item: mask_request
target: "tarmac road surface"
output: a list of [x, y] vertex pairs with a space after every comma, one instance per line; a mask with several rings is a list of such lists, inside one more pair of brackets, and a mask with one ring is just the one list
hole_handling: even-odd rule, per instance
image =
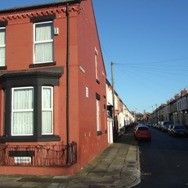
[[141, 171], [141, 183], [135, 188], [184, 188], [188, 188], [188, 138], [181, 138], [173, 137], [159, 130], [152, 128], [150, 128], [152, 135], [152, 139], [151, 143], [147, 142], [139, 142], [140, 155]]

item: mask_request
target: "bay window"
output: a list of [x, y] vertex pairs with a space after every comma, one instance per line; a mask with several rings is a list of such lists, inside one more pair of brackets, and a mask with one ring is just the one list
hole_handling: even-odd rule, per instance
[[5, 66], [5, 27], [0, 27], [0, 64], [1, 68], [3, 66]]
[[11, 135], [14, 136], [19, 136], [23, 135], [25, 136], [29, 135], [33, 135], [33, 87], [24, 87], [19, 88], [12, 88], [12, 114], [11, 131]]
[[[33, 127], [34, 109], [33, 105], [34, 103], [34, 88], [32, 87], [22, 87], [18, 88], [12, 88], [12, 111], [11, 120], [12, 118], [11, 125], [11, 135], [14, 136], [28, 136], [33, 135]], [[41, 112], [42, 120], [42, 135], [48, 135], [53, 134], [53, 87], [45, 86], [44, 87], [43, 85], [41, 95], [42, 93], [42, 105], [41, 109], [42, 113]]]
[[21, 72], [20, 71], [16, 72], [6, 73], [4, 75], [0, 76], [1, 80], [0, 79], [5, 95], [5, 124], [4, 129], [3, 136], [0, 136], [0, 142], [18, 142], [53, 141], [59, 141], [60, 137], [54, 134], [53, 109], [54, 105], [53, 96], [53, 91], [55, 86], [59, 86], [59, 79], [63, 73], [63, 67], [51, 67], [49, 68], [45, 68], [38, 70], [38, 69]]
[[53, 89], [54, 88], [45, 86], [43, 87], [42, 88], [42, 134], [44, 135], [53, 134]]
[[34, 26], [34, 63], [36, 64], [45, 63], [49, 63], [53, 62], [53, 26], [53, 22], [51, 21], [47, 21], [49, 22], [43, 22], [35, 23]]

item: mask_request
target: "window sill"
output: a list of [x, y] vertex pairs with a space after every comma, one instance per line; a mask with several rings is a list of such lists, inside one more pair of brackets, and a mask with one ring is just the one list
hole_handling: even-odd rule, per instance
[[7, 70], [7, 66], [0, 66], [0, 70]]
[[59, 141], [62, 139], [57, 135], [42, 135], [41, 137], [31, 136], [14, 136], [4, 137], [0, 137], [0, 143], [13, 142], [36, 142], [40, 141], [45, 142], [55, 141]]
[[49, 63], [40, 63], [36, 64], [38, 63], [34, 64], [30, 64], [29, 67], [29, 68], [33, 68], [40, 67], [52, 66], [56, 65], [56, 62], [51, 62]]
[[99, 136], [103, 134], [102, 131], [97, 131], [97, 136]]

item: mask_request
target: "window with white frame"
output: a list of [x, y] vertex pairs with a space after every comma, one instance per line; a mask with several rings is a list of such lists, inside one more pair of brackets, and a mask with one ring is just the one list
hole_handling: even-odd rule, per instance
[[96, 80], [99, 80], [98, 71], [98, 52], [96, 48], [95, 49], [95, 70]]
[[11, 135], [14, 136], [26, 136], [33, 135], [33, 101], [34, 103], [33, 94], [34, 90], [33, 87], [21, 87], [19, 88], [12, 88], [12, 107], [11, 126]]
[[96, 121], [97, 131], [100, 131], [101, 130], [101, 126], [100, 123], [101, 125], [100, 118], [100, 100], [96, 99]]
[[37, 64], [44, 63], [48, 63], [53, 62], [53, 35], [54, 37], [53, 30], [53, 22], [51, 21], [47, 22], [43, 22], [35, 23], [34, 26], [34, 63]]
[[4, 27], [0, 27], [0, 66], [5, 66], [5, 28]]
[[44, 86], [42, 88], [42, 135], [46, 135], [53, 134], [53, 88], [54, 87]]
[[[5, 136], [7, 142], [20, 142], [24, 141], [27, 142], [50, 141], [59, 141], [61, 140], [60, 136], [56, 134], [55, 128], [54, 113], [54, 88], [59, 85], [59, 79], [63, 73], [63, 68], [52, 67], [48, 70], [40, 71], [41, 72], [33, 71], [12, 73], [4, 74], [1, 83], [5, 92], [3, 97], [4, 101], [4, 122], [3, 131], [2, 135], [0, 139], [4, 140]], [[28, 83], [27, 81], [28, 79], [30, 84], [26, 85]]]

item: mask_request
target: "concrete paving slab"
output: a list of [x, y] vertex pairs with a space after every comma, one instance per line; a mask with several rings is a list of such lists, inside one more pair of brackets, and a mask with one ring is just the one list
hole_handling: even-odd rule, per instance
[[26, 188], [24, 187], [31, 188], [39, 188], [43, 186], [39, 183], [33, 182], [25, 182], [20, 186], [22, 187]]
[[60, 184], [58, 183], [53, 183], [49, 185], [48, 184], [47, 188], [59, 188], [60, 186]]
[[78, 173], [74, 176], [65, 176], [43, 177], [38, 177], [32, 176], [28, 177], [20, 176], [0, 176], [0, 182], [2, 182], [0, 187], [4, 186], [8, 186], [9, 188], [13, 188], [17, 187], [21, 188], [107, 188], [105, 187], [111, 188], [115, 187], [116, 188], [124, 187], [128, 188], [139, 183], [140, 181], [140, 172], [139, 151], [137, 143], [133, 138], [131, 134], [127, 135], [127, 134], [122, 136], [119, 143], [115, 143], [108, 147], [101, 155], [97, 157], [89, 164]]

